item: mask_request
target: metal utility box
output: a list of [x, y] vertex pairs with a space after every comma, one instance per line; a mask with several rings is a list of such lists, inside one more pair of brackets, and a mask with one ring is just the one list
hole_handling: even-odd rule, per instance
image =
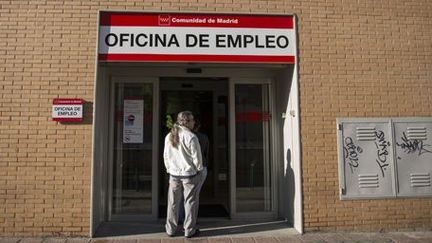
[[341, 199], [364, 199], [405, 197], [432, 196], [431, 176], [432, 170], [432, 118], [337, 118], [339, 170], [341, 195]]

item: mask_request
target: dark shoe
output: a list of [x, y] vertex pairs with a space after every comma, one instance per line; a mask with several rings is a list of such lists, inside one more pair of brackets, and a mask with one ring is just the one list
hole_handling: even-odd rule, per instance
[[200, 231], [201, 230], [197, 229], [196, 228], [195, 233], [191, 234], [193, 235], [185, 236], [186, 238], [190, 238], [199, 236], [200, 232]]

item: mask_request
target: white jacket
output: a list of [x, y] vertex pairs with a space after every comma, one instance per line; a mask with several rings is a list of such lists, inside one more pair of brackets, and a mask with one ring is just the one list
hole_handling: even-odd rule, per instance
[[187, 128], [183, 126], [179, 126], [179, 143], [177, 148], [172, 145], [169, 138], [170, 134], [165, 137], [164, 156], [164, 161], [167, 173], [174, 176], [192, 176], [203, 169], [202, 155], [198, 137]]

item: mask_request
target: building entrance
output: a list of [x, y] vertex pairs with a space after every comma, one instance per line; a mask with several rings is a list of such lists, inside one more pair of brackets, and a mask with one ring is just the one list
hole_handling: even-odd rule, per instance
[[[124, 222], [137, 221], [147, 222], [165, 218], [166, 213], [168, 178], [163, 161], [164, 140], [179, 111], [190, 110], [202, 125], [200, 131], [208, 136], [210, 144], [207, 168], [209, 172], [200, 196], [199, 218], [240, 219], [246, 218], [252, 221], [278, 219], [282, 214], [278, 206], [277, 185], [280, 173], [278, 156], [279, 146], [274, 117], [275, 106], [271, 79], [264, 76], [252, 78], [232, 76], [218, 77], [223, 72], [217, 71], [208, 76], [181, 74], [174, 76], [174, 71], [165, 77], [161, 71], [152, 77], [145, 73], [127, 76], [116, 76], [112, 78], [108, 113], [109, 141], [103, 140], [111, 148], [107, 152], [107, 182], [106, 221], [120, 221]], [[245, 72], [245, 76], [252, 75]], [[239, 75], [244, 73], [237, 71]]]
[[229, 200], [229, 147], [228, 143], [229, 139], [228, 120], [228, 80], [225, 78], [160, 78], [160, 137], [159, 174], [159, 217], [166, 217], [166, 209], [168, 182], [168, 175], [165, 171], [162, 154], [164, 145], [164, 138], [168, 134], [173, 123], [175, 122], [178, 112], [185, 110], [192, 111], [195, 117], [201, 124], [200, 132], [208, 136], [210, 144], [209, 149], [208, 164], [207, 162], [208, 175], [200, 195], [200, 202], [199, 217], [230, 217]]
[[[292, 15], [228, 15], [241, 21], [232, 25], [216, 23], [203, 26], [198, 23], [176, 23], [170, 26], [171, 36], [176, 38], [174, 46], [169, 43], [144, 47], [125, 37], [138, 36], [145, 29], [152, 29], [151, 34], [163, 36], [167, 28], [159, 21], [167, 16], [177, 19], [189, 19], [195, 15], [201, 18], [226, 18], [227, 14], [137, 13], [103, 11], [99, 14], [98, 59], [96, 73], [93, 118], [92, 203], [91, 209], [93, 234], [99, 225], [107, 223], [140, 221], [145, 223], [162, 221], [166, 213], [167, 176], [162, 158], [163, 148], [162, 142], [169, 129], [169, 124], [181, 110], [191, 110], [202, 123], [202, 132], [207, 134], [211, 144], [208, 168], [209, 174], [201, 194], [200, 217], [230, 217], [230, 222], [248, 220], [253, 223], [265, 220], [285, 219], [301, 232], [303, 224], [302, 205], [298, 83], [296, 31], [296, 18]], [[248, 37], [254, 32], [256, 41], [268, 41], [272, 35], [278, 46], [238, 45], [224, 46], [231, 37], [236, 38]], [[192, 45], [193, 37], [210, 37], [198, 45]], [[138, 19], [133, 25], [129, 25], [131, 19]]]

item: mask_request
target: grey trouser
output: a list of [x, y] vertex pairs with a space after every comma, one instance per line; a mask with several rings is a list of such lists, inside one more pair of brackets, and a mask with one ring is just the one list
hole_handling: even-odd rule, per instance
[[177, 178], [170, 175], [169, 183], [168, 196], [167, 215], [167, 219], [165, 227], [167, 234], [174, 235], [177, 229], [178, 224], [179, 210], [182, 197], [182, 193], [184, 198], [185, 216], [184, 224], [185, 236], [194, 235], [196, 228], [196, 222], [198, 213], [199, 203], [199, 195], [202, 185], [207, 173], [200, 172], [196, 176], [185, 178]]

